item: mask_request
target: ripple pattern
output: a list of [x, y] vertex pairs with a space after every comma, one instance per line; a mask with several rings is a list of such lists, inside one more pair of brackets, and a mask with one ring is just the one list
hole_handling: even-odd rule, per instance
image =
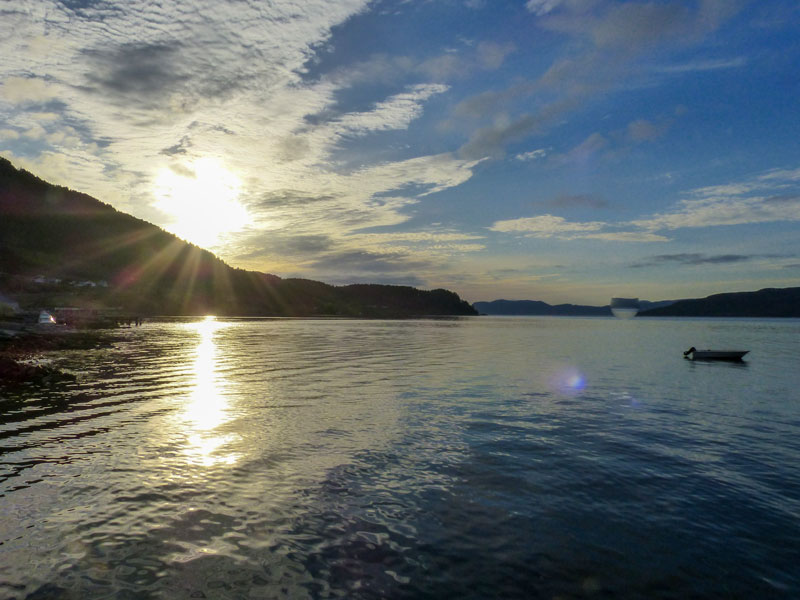
[[[800, 407], [799, 402], [800, 324], [796, 321], [633, 320], [541, 318], [469, 318], [431, 321], [273, 320], [216, 320], [147, 323], [107, 350], [55, 353], [53, 362], [78, 374], [76, 383], [1, 393], [0, 404], [0, 598], [622, 598], [792, 598], [800, 595]], [[713, 345], [749, 347], [749, 360], [741, 366], [683, 361], [680, 351], [706, 337]]]

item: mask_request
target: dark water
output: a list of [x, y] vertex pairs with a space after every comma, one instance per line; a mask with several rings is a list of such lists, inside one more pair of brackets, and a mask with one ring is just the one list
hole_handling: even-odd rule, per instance
[[[796, 321], [635, 320], [544, 318], [474, 318], [436, 321], [352, 321], [290, 320], [147, 323], [110, 350], [57, 354], [57, 364], [80, 373], [76, 384], [2, 398], [0, 406], [0, 598], [800, 598], [800, 323]], [[692, 363], [681, 356], [690, 346], [751, 349], [746, 364]]]

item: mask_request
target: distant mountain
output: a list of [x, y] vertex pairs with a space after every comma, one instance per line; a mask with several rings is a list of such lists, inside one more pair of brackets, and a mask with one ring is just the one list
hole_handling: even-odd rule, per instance
[[800, 287], [778, 289], [767, 288], [753, 292], [740, 292], [716, 294], [700, 299], [689, 299], [676, 301], [668, 306], [640, 312], [640, 316], [676, 316], [699, 317], [789, 317], [800, 318]]
[[[609, 305], [603, 306], [594, 306], [567, 304], [551, 305], [541, 301], [527, 300], [510, 300], [500, 299], [488, 302], [483, 301], [473, 303], [473, 307], [480, 313], [485, 315], [524, 316], [613, 316]], [[658, 307], [667, 306], [675, 302], [670, 300], [654, 302], [639, 300], [640, 311]]]
[[454, 293], [443, 289], [425, 291], [405, 286], [371, 285], [334, 286], [306, 279], [283, 279], [278, 276], [233, 268], [209, 252], [191, 244], [147, 222], [124, 213], [85, 194], [47, 183], [0, 157], [0, 293], [29, 309], [59, 306], [116, 307], [141, 314], [180, 315], [209, 314], [251, 316], [308, 316], [323, 315], [389, 317], [478, 314]]
[[479, 313], [488, 315], [549, 316], [612, 316], [609, 306], [600, 307], [568, 304], [551, 305], [541, 301], [527, 300], [510, 300], [501, 299], [488, 302], [476, 302], [472, 305]]

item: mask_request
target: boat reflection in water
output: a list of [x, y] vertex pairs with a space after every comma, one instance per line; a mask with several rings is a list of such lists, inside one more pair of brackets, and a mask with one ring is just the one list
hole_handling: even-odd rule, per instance
[[612, 298], [610, 304], [611, 310], [615, 317], [624, 318], [633, 318], [638, 312], [640, 307], [638, 298]]

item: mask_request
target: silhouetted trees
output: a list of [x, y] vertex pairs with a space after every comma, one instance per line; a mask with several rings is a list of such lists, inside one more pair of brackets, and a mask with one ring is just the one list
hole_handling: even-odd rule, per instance
[[[121, 212], [85, 194], [49, 184], [0, 157], [0, 285], [24, 306], [84, 305], [118, 307], [135, 314], [185, 315], [204, 314], [262, 316], [298, 316], [331, 315], [358, 317], [402, 317], [424, 315], [476, 315], [473, 307], [448, 290], [425, 291], [405, 286], [369, 285], [334, 286], [306, 279], [283, 279], [278, 276], [232, 268], [210, 252], [182, 240], [147, 222]], [[34, 281], [44, 275], [45, 282]]]

